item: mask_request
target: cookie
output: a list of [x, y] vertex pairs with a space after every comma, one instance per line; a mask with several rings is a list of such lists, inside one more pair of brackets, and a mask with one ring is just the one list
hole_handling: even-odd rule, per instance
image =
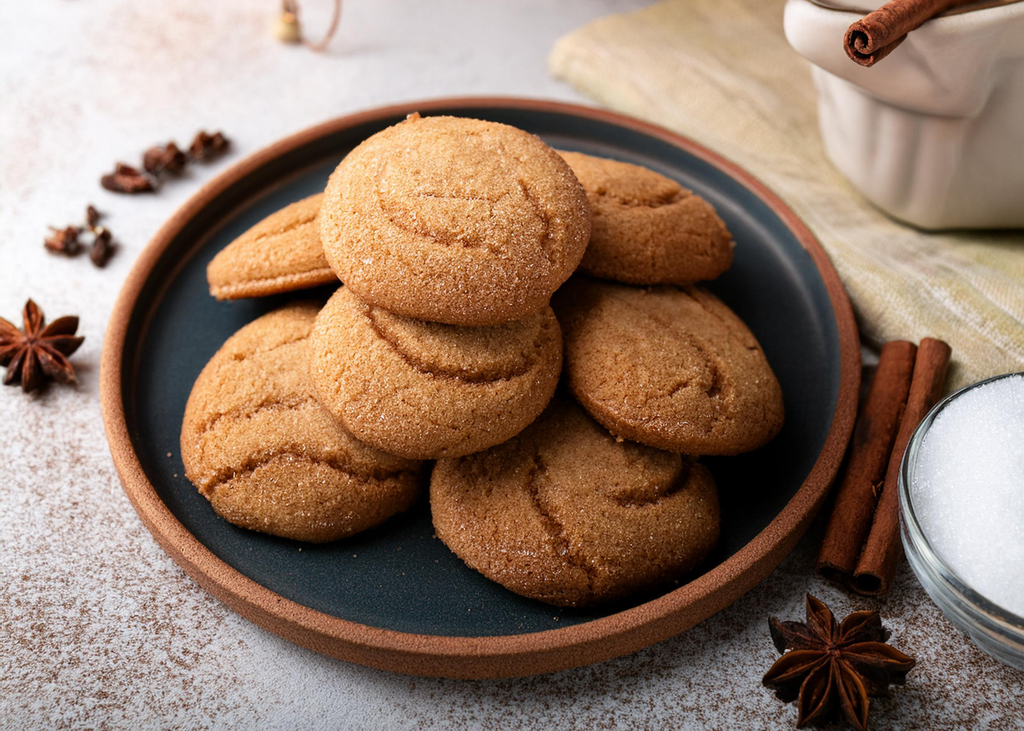
[[359, 301], [346, 286], [333, 296], [318, 316], [312, 337], [312, 375], [319, 401], [356, 437], [387, 452], [411, 458], [458, 457], [506, 441], [531, 423], [550, 400], [558, 381], [562, 359], [561, 331], [550, 307], [537, 314], [504, 325], [484, 327], [460, 327], [407, 318]]
[[733, 256], [732, 238], [724, 223], [707, 201], [668, 178], [642, 166], [571, 152], [561, 152], [587, 193], [593, 215], [590, 243], [580, 265], [580, 270], [596, 277], [634, 284], [688, 284], [717, 277], [730, 267]]
[[731, 455], [757, 448], [773, 438], [782, 427], [784, 411], [781, 388], [758, 342], [742, 321], [717, 297], [700, 288], [663, 286], [646, 289], [577, 277], [559, 292], [554, 304], [564, 331], [567, 380], [570, 389], [587, 411], [614, 434], [658, 448], [695, 455]]
[[181, 437], [182, 458], [187, 476], [219, 515], [235, 525], [275, 535], [310, 542], [334, 541], [374, 526], [412, 505], [422, 484], [422, 464], [383, 453], [360, 442], [342, 429], [314, 398], [308, 372], [309, 336], [319, 307], [305, 303], [287, 306], [255, 320], [227, 340], [202, 371], [193, 388], [186, 407]]
[[613, 600], [678, 579], [701, 561], [716, 544], [719, 533], [719, 509], [716, 489], [708, 469], [689, 458], [614, 438], [567, 397], [557, 397], [540, 418], [515, 439], [482, 453], [437, 462], [430, 481], [430, 504], [437, 537], [472, 568], [518, 594], [561, 606], [589, 605]]
[[211, 295], [220, 300], [267, 296], [337, 282], [338, 278], [328, 264], [321, 245], [317, 218], [323, 194], [318, 194], [292, 204], [264, 219], [232, 242], [214, 257], [206, 270]]
[[321, 212], [321, 236], [329, 265], [362, 300], [407, 317], [458, 325], [493, 325], [516, 320], [545, 310], [552, 293], [567, 279], [582, 258], [591, 231], [588, 199], [566, 163], [537, 137], [510, 126], [475, 119], [413, 116], [372, 136], [347, 155], [329, 179]]

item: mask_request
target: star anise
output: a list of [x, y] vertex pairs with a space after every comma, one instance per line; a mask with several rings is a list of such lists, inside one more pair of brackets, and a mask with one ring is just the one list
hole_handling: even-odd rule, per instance
[[890, 683], [903, 684], [907, 673], [914, 667], [916, 660], [885, 644], [890, 634], [882, 625], [877, 611], [861, 611], [851, 614], [839, 624], [821, 601], [808, 594], [806, 598], [806, 622], [781, 621], [773, 617], [769, 619], [770, 632], [775, 646], [782, 655], [763, 677], [763, 685], [773, 689], [780, 700], [787, 702], [798, 699], [798, 727], [822, 721], [838, 706], [851, 724], [862, 731], [866, 728], [870, 697], [885, 696]]
[[105, 189], [115, 192], [132, 194], [137, 193], [155, 191], [155, 186], [152, 177], [141, 171], [124, 163], [118, 162], [113, 173], [102, 175], [100, 183]]
[[24, 333], [6, 319], [0, 317], [0, 365], [8, 367], [3, 381], [3, 385], [14, 385], [19, 382], [23, 390], [27, 392], [40, 388], [50, 379], [63, 383], [76, 383], [74, 370], [67, 358], [82, 344], [84, 337], [74, 335], [78, 327], [78, 317], [65, 315], [46, 326], [44, 314], [30, 298], [23, 309]]

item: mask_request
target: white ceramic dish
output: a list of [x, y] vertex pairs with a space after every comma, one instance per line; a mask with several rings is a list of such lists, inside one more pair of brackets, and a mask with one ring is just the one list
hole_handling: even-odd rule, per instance
[[807, 0], [787, 0], [784, 22], [787, 39], [797, 52], [814, 64], [813, 77], [819, 92], [820, 127], [826, 150], [833, 163], [868, 199], [895, 218], [925, 229], [1024, 227], [1024, 1], [932, 19], [911, 34], [893, 53], [870, 69], [859, 66], [844, 54], [843, 35], [850, 24], [882, 3], [875, 0], [829, 0], [829, 8]]

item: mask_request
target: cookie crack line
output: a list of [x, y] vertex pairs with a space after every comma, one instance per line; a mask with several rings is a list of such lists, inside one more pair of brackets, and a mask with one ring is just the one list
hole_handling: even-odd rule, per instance
[[224, 419], [231, 417], [243, 420], [250, 420], [261, 413], [284, 410], [294, 410], [311, 403], [315, 403], [315, 398], [311, 396], [298, 396], [281, 400], [261, 403], [254, 408], [250, 406], [239, 407], [220, 413], [204, 423], [198, 433], [199, 438], [204, 437], [216, 428], [217, 424]]
[[318, 214], [312, 214], [291, 223], [282, 228], [260, 233], [252, 239], [250, 243], [257, 243], [268, 238], [280, 236], [296, 231], [299, 227], [307, 226], [315, 222]]
[[309, 337], [309, 332], [308, 330], [297, 335], [293, 333], [288, 339], [284, 341], [265, 349], [260, 349], [258, 346], [252, 353], [238, 352], [232, 354], [229, 363], [241, 363], [252, 359], [258, 357], [270, 354], [281, 348], [303, 341]]
[[471, 249], [484, 248], [484, 244], [480, 241], [458, 240], [435, 233], [426, 233], [402, 221], [397, 215], [387, 208], [377, 192], [381, 213], [388, 223], [401, 231], [428, 241], [433, 244], [450, 248], [460, 247], [464, 249]]
[[624, 494], [618, 493], [612, 496], [612, 501], [621, 507], [628, 508], [640, 508], [658, 503], [680, 492], [686, 487], [692, 467], [688, 461], [684, 461], [680, 474], [672, 482], [667, 489], [657, 492], [652, 496], [637, 497], [633, 494], [628, 493]]
[[[701, 307], [703, 311], [716, 320], [734, 337], [741, 342], [746, 350], [756, 352], [761, 352], [761, 349], [755, 338], [755, 345], [747, 345], [743, 342], [745, 339], [743, 331], [736, 327], [736, 323], [728, 320], [719, 313], [708, 306], [703, 296], [699, 297], [689, 293], [687, 293], [689, 297]], [[706, 294], [700, 290], [695, 288], [692, 290], [706, 296]], [[737, 317], [734, 312], [734, 317]]]
[[622, 207], [633, 209], [657, 209], [678, 204], [691, 198], [694, 194], [681, 188], [667, 195], [659, 196], [653, 200], [626, 199], [607, 190], [597, 190], [592, 193], [601, 200], [612, 202]]
[[553, 259], [552, 245], [551, 222], [548, 214], [537, 197], [522, 180], [517, 178], [516, 182], [520, 189], [526, 201], [531, 205], [540, 221], [542, 226], [542, 230], [539, 240], [541, 250], [549, 265], [554, 266], [558, 265]]
[[[231, 417], [249, 421], [261, 413], [294, 410], [312, 404], [318, 409], [322, 409], [315, 397], [308, 396], [286, 399], [262, 404], [253, 410], [235, 409], [218, 415], [196, 434], [197, 441], [206, 438], [224, 418]], [[376, 468], [360, 469], [350, 460], [335, 458], [326, 458], [318, 461], [355, 479], [374, 480], [387, 479], [416, 471], [399, 469], [391, 470]], [[267, 461], [281, 454], [292, 454], [302, 457], [284, 448], [280, 453], [273, 449], [269, 456], [262, 457], [259, 461]], [[214, 479], [218, 485], [230, 477], [224, 477], [221, 471], [216, 471]], [[244, 472], [253, 470], [252, 462], [247, 462], [239, 469]]]
[[[557, 266], [552, 257], [551, 246], [552, 246], [550, 217], [540, 201], [529, 187], [519, 176], [515, 176], [515, 182], [526, 201], [532, 206], [542, 225], [542, 231], [539, 241], [541, 251], [550, 266]], [[501, 155], [501, 159], [505, 159], [508, 155], [505, 145], [499, 141], [496, 145]], [[510, 177], [513, 177], [511, 171], [502, 163], [503, 172]]]
[[[376, 172], [373, 189], [376, 203], [379, 211], [382, 216], [389, 224], [406, 233], [426, 240], [437, 245], [452, 248], [460, 247], [466, 249], [484, 248], [483, 242], [461, 241], [434, 233], [426, 233], [410, 225], [398, 217], [385, 202], [383, 197], [381, 180], [385, 169], [381, 167]], [[425, 195], [420, 194], [416, 196], [428, 198], [487, 202], [490, 206], [492, 215], [495, 202], [485, 198]]]
[[[535, 365], [534, 358], [523, 358], [519, 365], [491, 373], [472, 374], [444, 369], [427, 363], [406, 351], [396, 337], [389, 333], [379, 321], [376, 308], [367, 306], [366, 318], [375, 335], [379, 338], [409, 366], [418, 372], [432, 377], [450, 379], [471, 384], [487, 384], [511, 380], [528, 374]], [[539, 337], [531, 349], [536, 350], [540, 347]]]
[[274, 450], [258, 458], [251, 458], [236, 468], [225, 468], [216, 472], [213, 477], [201, 487], [205, 491], [212, 491], [234, 478], [252, 473], [257, 469], [280, 457], [289, 457], [296, 461], [330, 468], [358, 482], [367, 483], [398, 478], [405, 476], [414, 476], [418, 471], [413, 469], [397, 470], [375, 470], [361, 471], [354, 469], [350, 461], [335, 457], [315, 458], [290, 449]]
[[[719, 359], [713, 350], [707, 347], [702, 339], [691, 332], [678, 326], [673, 322], [664, 319], [658, 315], [650, 312], [627, 301], [620, 303], [640, 315], [645, 316], [683, 340], [689, 346], [701, 355], [710, 372], [712, 382], [708, 388], [703, 389], [708, 398], [718, 399], [726, 389], [726, 383], [718, 363]], [[690, 384], [688, 380], [674, 385], [665, 398], [670, 398]], [[728, 325], [723, 321], [723, 326]]]
[[546, 474], [547, 468], [540, 453], [534, 455], [533, 464], [527, 476], [526, 490], [557, 555], [571, 565], [583, 571], [587, 580], [586, 592], [581, 603], [589, 601], [594, 596], [595, 568], [585, 557], [579, 556], [573, 551], [568, 539], [565, 535], [564, 527], [551, 513], [542, 500], [538, 480], [540, 476]]

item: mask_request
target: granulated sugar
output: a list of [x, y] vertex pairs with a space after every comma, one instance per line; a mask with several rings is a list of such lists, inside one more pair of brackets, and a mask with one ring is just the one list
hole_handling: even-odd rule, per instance
[[1024, 616], [1024, 442], [1024, 374], [1001, 379], [965, 392], [942, 409], [922, 441], [911, 485], [912, 500], [921, 528], [937, 554], [961, 579], [987, 599], [1017, 615]]

